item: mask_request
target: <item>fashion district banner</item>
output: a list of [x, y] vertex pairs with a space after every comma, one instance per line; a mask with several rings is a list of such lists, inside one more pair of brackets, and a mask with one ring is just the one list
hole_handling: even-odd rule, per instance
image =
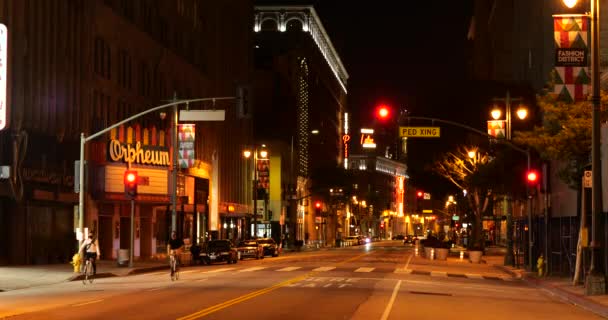
[[589, 16], [578, 14], [562, 14], [560, 15], [553, 15], [554, 21], [555, 61], [554, 75], [555, 79], [555, 83], [553, 92], [558, 95], [561, 99], [571, 102], [585, 100], [590, 91], [590, 86], [591, 80], [588, 55], [589, 53], [589, 29], [590, 23]]
[[178, 126], [179, 150], [179, 167], [184, 169], [192, 167], [195, 161], [195, 124], [179, 124]]

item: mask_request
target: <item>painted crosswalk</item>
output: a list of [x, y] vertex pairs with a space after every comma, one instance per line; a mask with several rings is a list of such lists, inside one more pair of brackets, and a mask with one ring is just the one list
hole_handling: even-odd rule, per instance
[[[496, 274], [455, 273], [448, 272], [441, 270], [420, 270], [408, 268], [383, 266], [379, 267], [364, 266], [356, 267], [332, 266], [286, 266], [256, 266], [244, 268], [221, 268], [210, 270], [206, 270], [202, 269], [183, 271], [184, 274], [196, 272], [205, 273], [223, 273], [227, 272], [242, 273], [269, 272], [315, 272], [319, 273], [328, 272], [349, 273], [347, 272], [360, 273], [390, 273], [417, 276], [428, 276], [438, 278], [459, 278], [477, 280], [490, 280], [513, 281], [519, 280], [508, 275]], [[152, 276], [158, 273], [151, 273]]]
[[311, 271], [318, 272], [325, 272], [330, 271], [336, 269], [336, 267], [318, 267], [320, 268], [316, 268]]
[[303, 268], [301, 267], [286, 267], [284, 268], [279, 269], [276, 271], [287, 272], [293, 271]]

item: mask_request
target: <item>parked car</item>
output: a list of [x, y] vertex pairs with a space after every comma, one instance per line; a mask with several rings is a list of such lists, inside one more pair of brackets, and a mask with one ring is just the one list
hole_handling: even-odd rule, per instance
[[352, 245], [359, 245], [360, 243], [359, 238], [356, 236], [349, 236], [345, 238], [345, 240], [350, 241]]
[[392, 240], [404, 240], [405, 238], [405, 236], [401, 234], [397, 235], [396, 235], [392, 237]]
[[201, 259], [204, 263], [209, 264], [216, 262], [225, 262], [229, 264], [233, 263], [237, 263], [238, 259], [238, 253], [236, 247], [232, 244], [230, 240], [212, 240], [203, 244], [200, 254]]
[[277, 243], [271, 238], [259, 238], [261, 239], [257, 239], [258, 243], [262, 245], [263, 251], [263, 255], [271, 255], [276, 258], [279, 254], [279, 249]]
[[263, 259], [264, 255], [263, 246], [256, 240], [246, 240], [240, 242], [237, 247], [237, 250], [240, 256], [241, 261], [245, 258], [249, 257], [257, 259]]
[[415, 239], [415, 237], [411, 235], [408, 235], [404, 237], [403, 242], [404, 244], [413, 243], [414, 243]]

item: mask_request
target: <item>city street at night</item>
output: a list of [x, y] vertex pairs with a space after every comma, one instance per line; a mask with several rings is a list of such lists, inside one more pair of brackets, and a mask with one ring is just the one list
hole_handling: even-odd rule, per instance
[[171, 282], [167, 270], [132, 276], [96, 279], [93, 284], [84, 285], [80, 280], [1, 293], [0, 316], [12, 319], [92, 319], [291, 319], [429, 319], [458, 317], [465, 314], [468, 319], [596, 319], [595, 315], [551, 296], [487, 264], [473, 265], [465, 259], [460, 263], [457, 256], [446, 261], [432, 261], [415, 256], [414, 247], [398, 241], [382, 241], [364, 245], [328, 250], [288, 253], [275, 258], [267, 257], [262, 260], [243, 260], [231, 265], [220, 264], [182, 268], [179, 281]]

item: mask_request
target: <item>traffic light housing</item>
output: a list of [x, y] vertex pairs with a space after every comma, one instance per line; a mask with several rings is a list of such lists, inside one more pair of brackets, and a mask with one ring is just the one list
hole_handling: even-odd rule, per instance
[[387, 105], [381, 104], [383, 105], [379, 105], [376, 109], [376, 116], [379, 120], [384, 121], [388, 120], [390, 118], [391, 114], [391, 110]]
[[318, 216], [322, 215], [321, 214], [322, 203], [320, 201], [316, 201], [314, 207], [315, 205], [315, 214]]
[[534, 186], [538, 184], [540, 176], [538, 172], [535, 170], [528, 170], [526, 174], [526, 179], [529, 185]]
[[124, 184], [125, 196], [127, 199], [132, 200], [136, 198], [137, 194], [138, 176], [137, 171], [133, 170], [126, 170], [124, 176]]

